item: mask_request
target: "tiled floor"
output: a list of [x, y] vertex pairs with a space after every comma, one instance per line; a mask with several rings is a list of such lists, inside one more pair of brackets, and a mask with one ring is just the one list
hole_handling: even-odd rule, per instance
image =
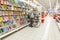
[[12, 35], [11, 35], [3, 40], [60, 40], [60, 33], [55, 22], [55, 20], [51, 19], [53, 18], [48, 15], [45, 19], [45, 22], [43, 24], [39, 24], [41, 25], [36, 28], [37, 27], [30, 28], [32, 27], [27, 27], [17, 32]]

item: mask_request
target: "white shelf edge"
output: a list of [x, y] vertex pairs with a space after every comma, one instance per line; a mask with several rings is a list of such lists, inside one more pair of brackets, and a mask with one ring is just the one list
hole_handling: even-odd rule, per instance
[[16, 29], [5, 34], [0, 36], [0, 39], [6, 36], [7, 36], [12, 33], [19, 30], [20, 29], [26, 26], [27, 25], [31, 24], [29, 23]]

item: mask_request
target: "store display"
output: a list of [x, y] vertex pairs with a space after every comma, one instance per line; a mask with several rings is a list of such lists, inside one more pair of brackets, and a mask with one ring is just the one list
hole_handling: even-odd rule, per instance
[[25, 11], [27, 9], [24, 10], [23, 6], [26, 7], [23, 2], [20, 2], [20, 0], [0, 0], [0, 34], [1, 36], [5, 34], [10, 32], [12, 29], [12, 31], [15, 30], [15, 29], [27, 24], [28, 24], [27, 21], [27, 16], [26, 18], [27, 14], [26, 16]]

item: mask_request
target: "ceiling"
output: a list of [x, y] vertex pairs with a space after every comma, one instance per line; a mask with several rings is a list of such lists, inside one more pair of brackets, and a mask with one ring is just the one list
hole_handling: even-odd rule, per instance
[[[34, 1], [39, 3], [38, 6], [40, 3], [40, 7], [42, 5], [45, 9], [46, 11], [46, 9], [55, 8], [58, 3], [60, 6], [60, 0], [25, 0], [26, 1], [29, 3], [29, 2], [33, 1], [31, 2], [35, 4], [33, 5], [37, 5], [34, 3]], [[30, 4], [31, 4], [32, 3], [30, 3]], [[23, 0], [23, 1], [24, 1], [24, 0]]]
[[[44, 7], [47, 8], [54, 8], [56, 4], [57, 0], [35, 0], [38, 2]], [[59, 1], [60, 1], [60, 0], [59, 0]]]

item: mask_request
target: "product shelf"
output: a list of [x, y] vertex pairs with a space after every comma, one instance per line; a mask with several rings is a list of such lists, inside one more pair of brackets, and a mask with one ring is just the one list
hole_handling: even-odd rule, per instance
[[20, 27], [18, 27], [14, 29], [13, 29], [10, 31], [0, 36], [0, 39], [5, 37], [11, 34], [12, 33], [13, 33], [25, 27], [31, 23], [28, 23]]

